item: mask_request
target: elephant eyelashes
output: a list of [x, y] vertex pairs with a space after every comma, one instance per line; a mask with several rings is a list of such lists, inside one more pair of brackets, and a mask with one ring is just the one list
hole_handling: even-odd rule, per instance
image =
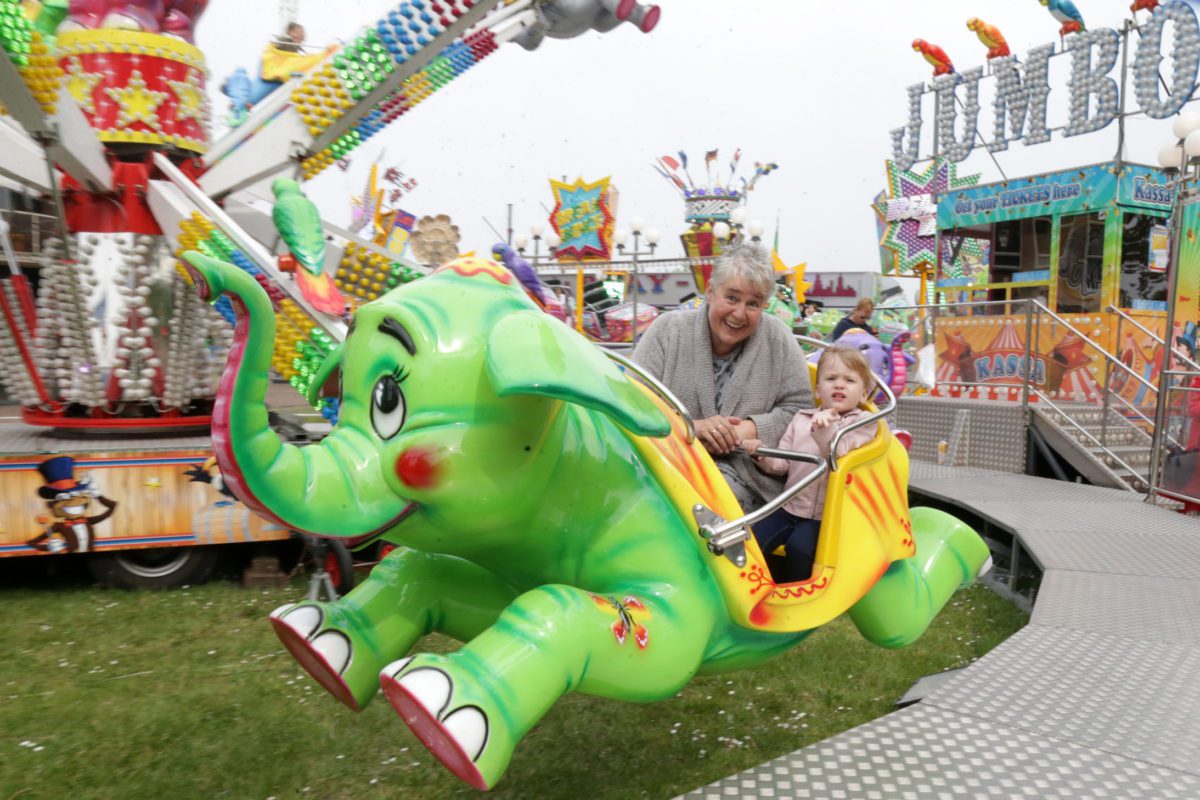
[[407, 375], [397, 370], [398, 372], [383, 376], [377, 383], [372, 394], [371, 422], [376, 434], [382, 439], [389, 439], [395, 436], [404, 424], [406, 413], [406, 404], [400, 385]]

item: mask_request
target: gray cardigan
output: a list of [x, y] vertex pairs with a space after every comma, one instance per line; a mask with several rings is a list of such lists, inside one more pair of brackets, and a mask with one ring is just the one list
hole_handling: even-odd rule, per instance
[[[720, 407], [716, 407], [711, 342], [706, 308], [666, 312], [654, 322], [641, 339], [632, 358], [667, 386], [679, 399], [693, 417], [699, 419], [717, 415], [741, 417], [755, 421], [759, 438], [768, 447], [776, 446], [797, 410], [814, 406], [807, 363], [786, 325], [773, 315], [763, 313], [755, 330], [742, 345], [744, 350], [725, 389]], [[772, 498], [782, 490], [782, 481], [758, 470], [749, 456], [740, 452], [721, 457], [730, 463], [743, 483], [755, 488], [764, 501]]]

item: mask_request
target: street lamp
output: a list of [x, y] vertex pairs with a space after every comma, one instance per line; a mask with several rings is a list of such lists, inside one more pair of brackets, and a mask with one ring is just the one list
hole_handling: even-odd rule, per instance
[[745, 227], [750, 236], [752, 241], [756, 243], [760, 241], [765, 229], [764, 224], [759, 220], [753, 220]]
[[1169, 427], [1166, 421], [1168, 391], [1173, 360], [1173, 333], [1182, 235], [1183, 231], [1182, 216], [1188, 178], [1187, 169], [1189, 161], [1200, 156], [1200, 113], [1186, 112], [1180, 114], [1172, 123], [1172, 132], [1176, 141], [1165, 145], [1159, 151], [1159, 163], [1169, 171], [1178, 171], [1175, 182], [1174, 202], [1170, 221], [1167, 299], [1162, 366], [1159, 376], [1154, 435], [1152, 445], [1150, 479], [1150, 490], [1147, 495], [1147, 502], [1154, 502], [1153, 489], [1161, 479], [1161, 457]]
[[[638, 293], [639, 286], [638, 257], [644, 255], [653, 255], [661, 235], [657, 228], [644, 229], [645, 221], [640, 217], [633, 217], [630, 221], [630, 231], [618, 230], [614, 232], [613, 240], [621, 254], [626, 254], [625, 245], [631, 232], [633, 240], [632, 250], [628, 253], [632, 260], [632, 272], [631, 285], [633, 298], [632, 307], [632, 317], [631, 342], [636, 346], [638, 335]], [[649, 248], [644, 251], [639, 250], [639, 241], [644, 237]]]
[[517, 250], [523, 255], [531, 239], [533, 243], [533, 252], [531, 260], [531, 266], [536, 267], [539, 260], [541, 243], [545, 241], [548, 251], [548, 257], [561, 243], [561, 238], [552, 230], [547, 233], [544, 224], [540, 223], [531, 224], [529, 235], [518, 233], [514, 238], [514, 244]]

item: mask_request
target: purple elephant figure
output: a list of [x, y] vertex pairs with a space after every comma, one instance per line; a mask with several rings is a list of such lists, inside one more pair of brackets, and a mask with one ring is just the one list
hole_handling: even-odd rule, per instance
[[564, 39], [576, 37], [590, 30], [601, 32], [610, 31], [622, 22], [629, 22], [635, 25], [644, 33], [648, 33], [657, 25], [661, 12], [658, 5], [644, 5], [634, 0], [553, 0], [536, 8], [537, 22], [513, 39], [530, 52], [537, 48], [545, 37]]
[[207, 6], [209, 0], [70, 0], [68, 17], [60, 30], [105, 28], [137, 30], [152, 33], [162, 33], [193, 42], [195, 25]]

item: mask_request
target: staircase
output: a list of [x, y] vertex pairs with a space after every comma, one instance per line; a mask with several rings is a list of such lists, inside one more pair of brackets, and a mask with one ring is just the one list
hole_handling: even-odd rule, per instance
[[1116, 410], [1096, 404], [1073, 402], [1031, 405], [1034, 426], [1056, 453], [1094, 484], [1143, 492], [1148, 491], [1152, 438], [1142, 427], [1134, 424]]

